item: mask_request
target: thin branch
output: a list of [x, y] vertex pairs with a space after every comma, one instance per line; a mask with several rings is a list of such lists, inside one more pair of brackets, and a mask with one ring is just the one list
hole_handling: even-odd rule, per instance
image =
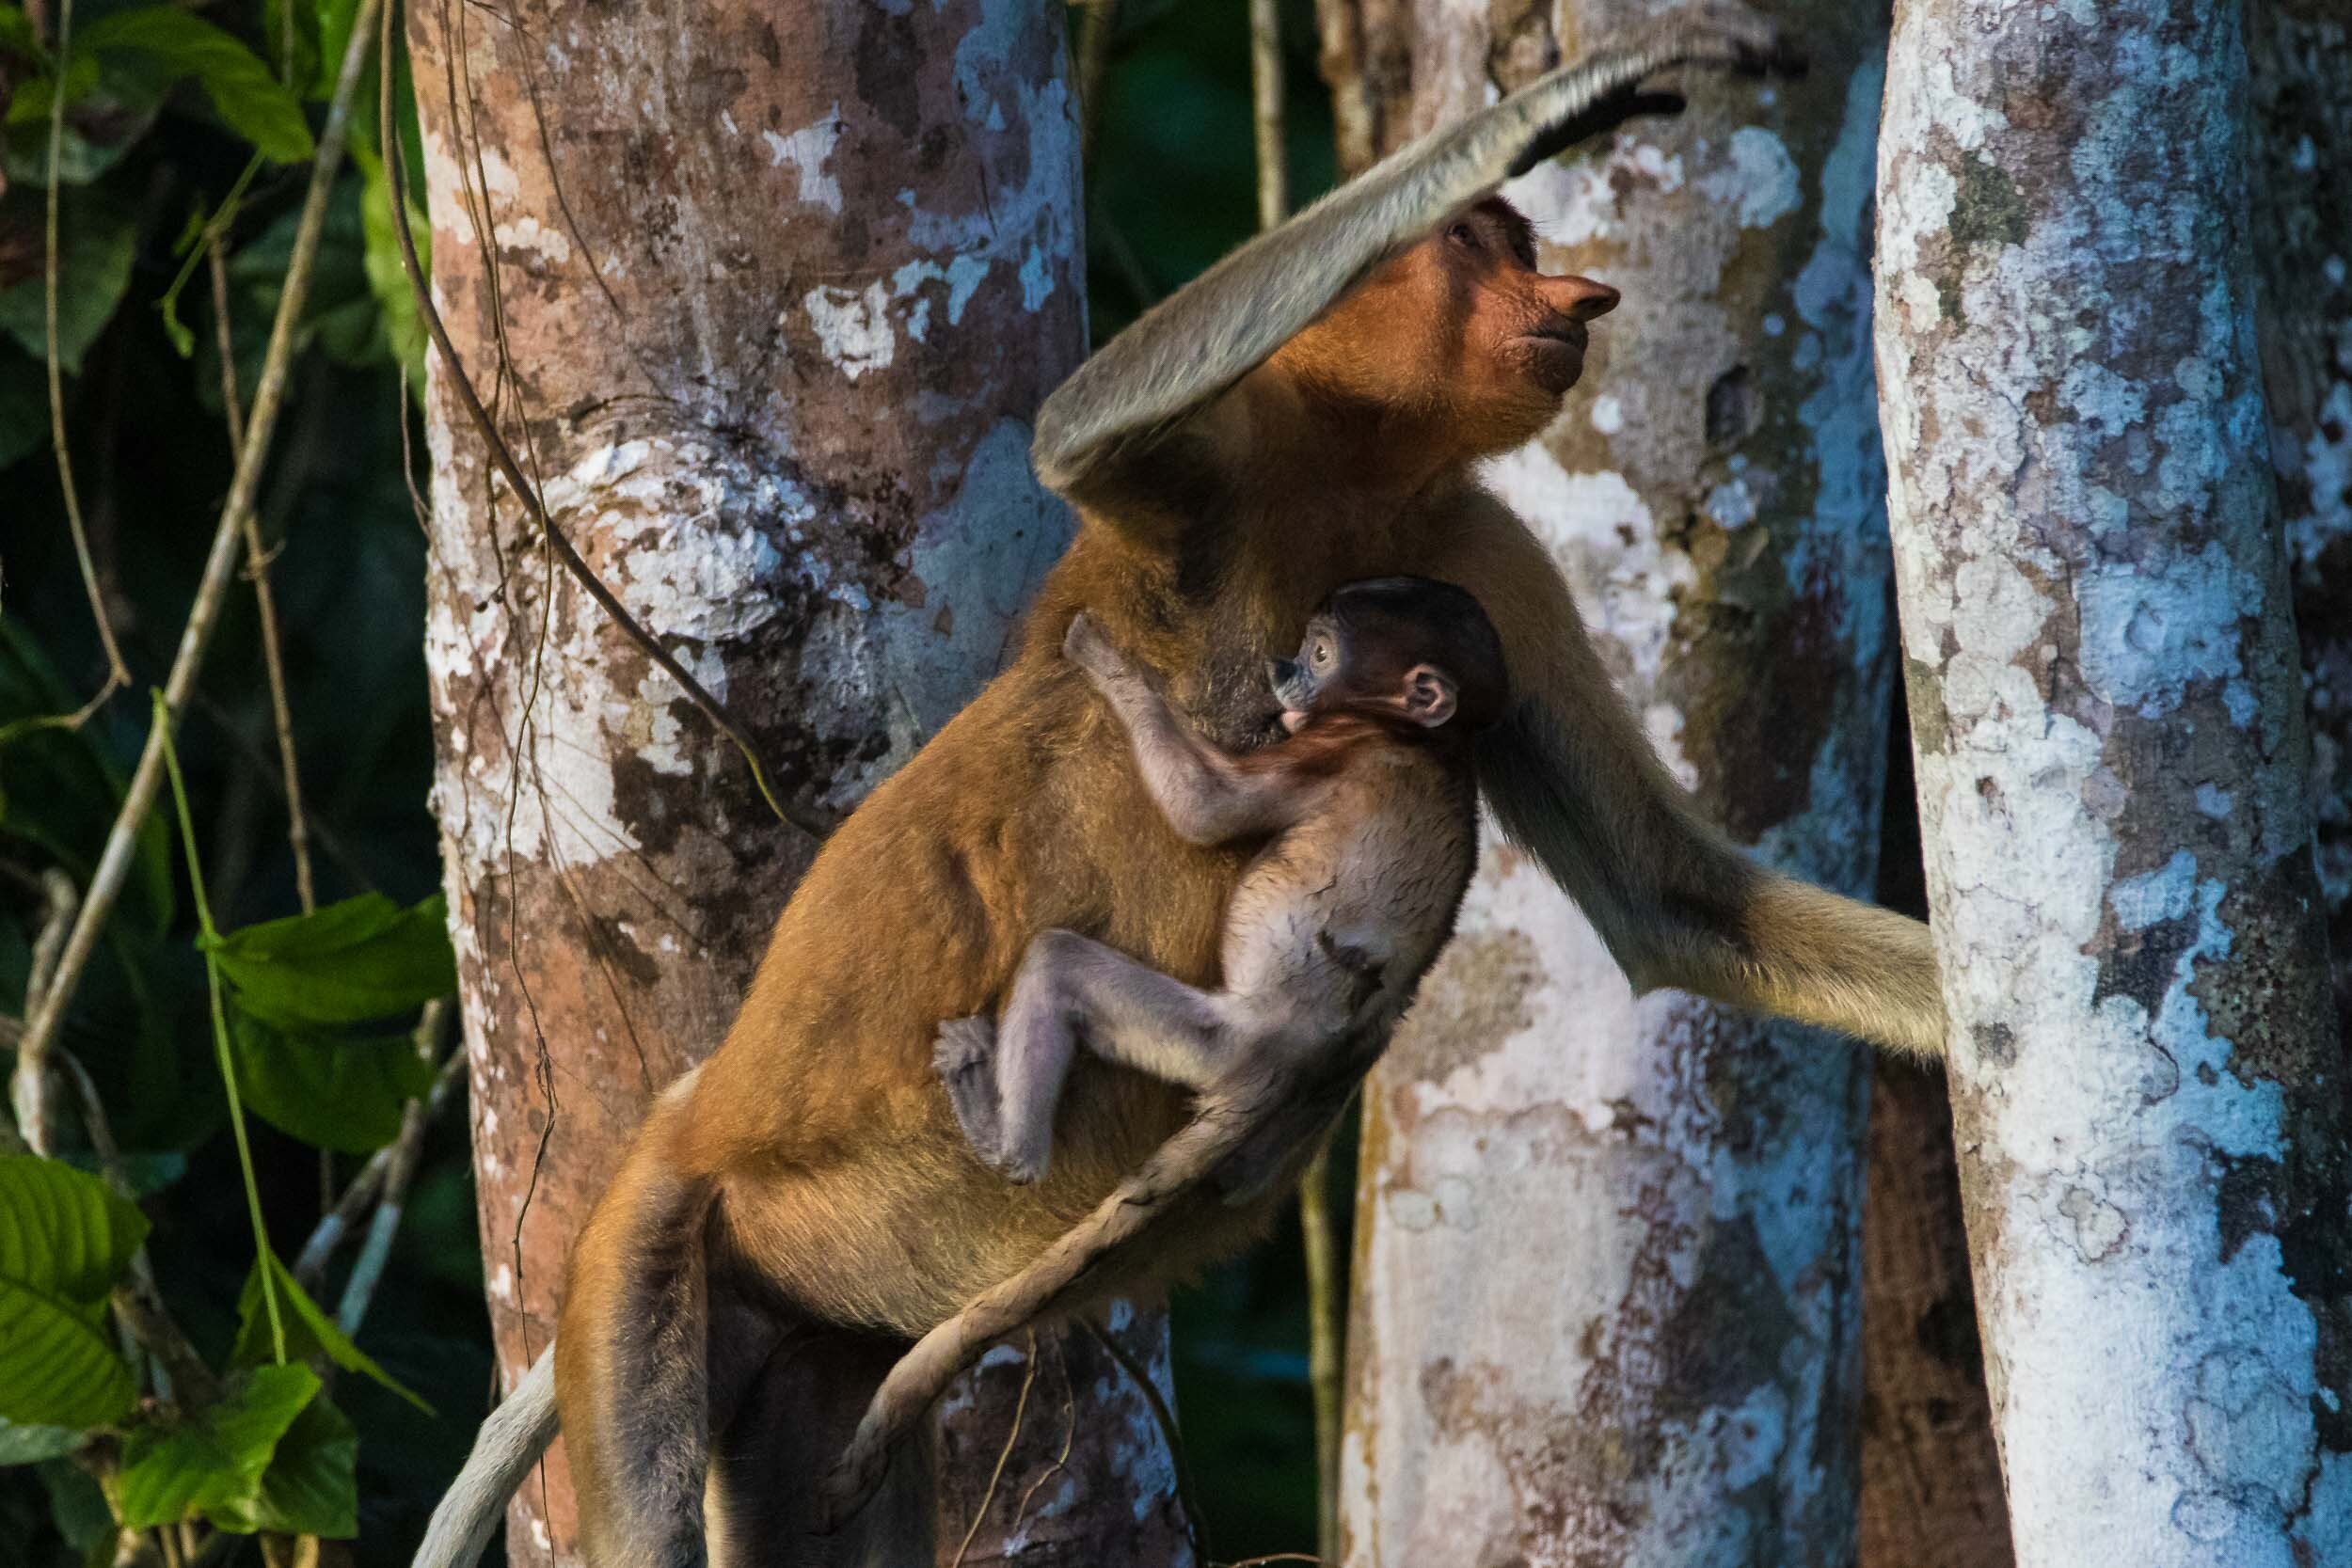
[[[323, 1277], [334, 1253], [388, 1186], [399, 1146], [398, 1142], [370, 1155], [333, 1206], [316, 1224], [292, 1266], [294, 1278], [307, 1290], [314, 1290]], [[467, 1057], [462, 1048], [449, 1052], [423, 1102], [422, 1120], [428, 1127], [455, 1095], [465, 1079]], [[402, 1137], [406, 1137], [407, 1125], [405, 1117]]]
[[[262, 653], [278, 745], [283, 793], [288, 808], [288, 838], [301, 910], [307, 915], [317, 908], [296, 749], [288, 696], [279, 621], [258, 515], [249, 509], [241, 521], [246, 559], [246, 577], [253, 583]], [[217, 231], [208, 235], [206, 246], [215, 308], [216, 343], [221, 363], [222, 397], [232, 447], [243, 447], [243, 421], [236, 383], [225, 242]]]
[[72, 0], [60, 0], [55, 55], [60, 63], [50, 103], [44, 256], [44, 312], [46, 379], [55, 458], [71, 536], [109, 672], [102, 689], [66, 722], [77, 728], [117, 690], [127, 685], [131, 677], [111, 626], [74, 479], [65, 420], [59, 306], [59, 245], [62, 179], [60, 173], [66, 100], [64, 69], [71, 44]]
[[1078, 44], [1077, 74], [1081, 135], [1082, 172], [1089, 177], [1093, 173], [1113, 43], [1118, 26], [1119, 0], [1096, 0], [1083, 8]]
[[1250, 0], [1249, 14], [1251, 73], [1259, 223], [1261, 230], [1272, 230], [1279, 225], [1288, 213], [1284, 133], [1284, 79], [1278, 0]]
[[1309, 1330], [1309, 1382], [1313, 1412], [1317, 1482], [1317, 1551], [1336, 1562], [1340, 1552], [1340, 1450], [1343, 1428], [1343, 1360], [1346, 1306], [1340, 1280], [1341, 1249], [1331, 1213], [1332, 1142], [1327, 1141], [1302, 1174], [1298, 1186], [1301, 1241], [1307, 1284]]
[[[393, 232], [418, 309], [443, 365], [448, 382], [476, 430], [497, 471], [569, 574], [626, 636], [680, 688], [692, 705], [735, 746], [751, 770], [755, 787], [778, 818], [820, 840], [836, 823], [831, 813], [802, 798], [780, 801], [743, 725], [618, 600], [556, 524], [478, 394], [451, 339], [427, 285], [408, 225], [406, 206], [408, 181], [405, 148], [395, 134], [391, 110], [392, 71], [379, 72], [379, 140], [389, 151], [391, 176], [388, 197]], [[386, 10], [381, 27], [389, 41], [390, 14]]]
[[[1340, 1291], [1341, 1256], [1331, 1212], [1331, 1143], [1327, 1139], [1301, 1175], [1297, 1187], [1302, 1247], [1308, 1291], [1310, 1383], [1315, 1431], [1317, 1547], [1323, 1557], [1336, 1560], [1339, 1549], [1339, 1462], [1343, 1422], [1342, 1374], [1345, 1309]], [[1250, 0], [1250, 51], [1259, 227], [1265, 231], [1279, 227], [1288, 214], [1283, 54], [1277, 0]]]
[[[56, 1151], [49, 1096], [50, 1042], [44, 1040], [36, 1047], [28, 1036], [20, 1048], [10, 1085], [17, 1133], [31, 1151], [47, 1157]], [[25, 999], [27, 1016], [37, 1009], [50, 988], [78, 908], [78, 897], [70, 877], [53, 867], [41, 879], [47, 909], [42, 927], [33, 945]]]
[[351, 104], [374, 39], [372, 24], [379, 0], [361, 0], [317, 150], [247, 428], [198, 589], [163, 693], [163, 704], [124, 795], [51, 988], [28, 1021], [24, 1048], [39, 1052], [54, 1040], [132, 866], [142, 826], [163, 782], [167, 736], [189, 700], [219, 618], [231, 577], [245, 516], [251, 509], [286, 390], [300, 321], [308, 300], [331, 190], [346, 142]]
[[1035, 1333], [1032, 1329], [1026, 1337], [1025, 1370], [1009, 1430], [989, 1480], [949, 1568], [961, 1568], [973, 1541], [993, 1501], [1010, 1456], [1023, 1429], [1027, 1402], [1036, 1376], [1039, 1357]]
[[[395, 1240], [407, 1191], [420, 1164], [424, 1138], [435, 1104], [431, 1099], [420, 1099], [404, 1107], [400, 1132], [385, 1152], [389, 1158], [367, 1237], [356, 1259], [337, 1309], [338, 1324], [347, 1336], [358, 1333]], [[431, 1062], [449, 1006], [445, 997], [428, 1002], [414, 1036], [419, 1055]], [[464, 1064], [465, 1053], [454, 1049], [434, 1086], [437, 1095], [444, 1080], [454, 1082], [453, 1069]]]

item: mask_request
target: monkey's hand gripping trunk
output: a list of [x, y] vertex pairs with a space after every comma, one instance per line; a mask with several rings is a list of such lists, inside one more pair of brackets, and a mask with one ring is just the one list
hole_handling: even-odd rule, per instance
[[1753, 18], [1702, 11], [1661, 19], [1626, 43], [1555, 71], [1482, 112], [1423, 137], [1229, 255], [1095, 353], [1048, 398], [1040, 410], [1032, 453], [1037, 474], [1050, 488], [1081, 499], [1097, 472], [1144, 450], [1268, 357], [1383, 260], [1423, 237], [1457, 211], [1538, 162], [1659, 103], [1638, 90], [1659, 72], [1685, 64], [1757, 71], [1800, 68], [1772, 27]]

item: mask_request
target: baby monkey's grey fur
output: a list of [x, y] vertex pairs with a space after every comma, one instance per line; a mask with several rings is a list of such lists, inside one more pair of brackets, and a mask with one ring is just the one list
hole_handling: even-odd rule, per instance
[[1015, 1181], [1042, 1177], [1062, 1084], [1076, 1046], [1199, 1092], [1197, 1117], [1033, 1264], [931, 1331], [891, 1370], [825, 1489], [828, 1518], [845, 1519], [882, 1479], [891, 1446], [975, 1354], [1034, 1320], [1163, 1274], [1172, 1263], [1140, 1243], [1183, 1234], [1176, 1216], [1203, 1203], [1248, 1203], [1296, 1168], [1385, 1046], [1453, 927], [1476, 861], [1475, 782], [1469, 741], [1504, 711], [1508, 689], [1500, 640], [1474, 599], [1457, 587], [1413, 578], [1346, 584], [1309, 624], [1296, 658], [1270, 670], [1291, 739], [1238, 756], [1203, 739], [1083, 614], [1063, 643], [1125, 729], [1149, 793], [1178, 834], [1200, 846], [1265, 840], [1227, 906], [1219, 990], [1195, 989], [1093, 940], [1057, 929], [1032, 942], [998, 1026], [983, 1016], [943, 1024], [936, 1062], [974, 1148]]

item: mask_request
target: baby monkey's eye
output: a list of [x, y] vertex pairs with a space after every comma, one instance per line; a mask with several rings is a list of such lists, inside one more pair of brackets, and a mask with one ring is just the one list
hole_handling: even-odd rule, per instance
[[1319, 668], [1328, 664], [1331, 657], [1331, 648], [1327, 641], [1318, 639], [1311, 647], [1310, 657], [1311, 665]]
[[1480, 240], [1473, 227], [1467, 222], [1456, 222], [1448, 230], [1448, 239], [1475, 251], [1481, 248]]

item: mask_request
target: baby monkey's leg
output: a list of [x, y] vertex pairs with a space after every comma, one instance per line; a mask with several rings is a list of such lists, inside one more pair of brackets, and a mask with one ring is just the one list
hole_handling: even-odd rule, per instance
[[[966, 1133], [980, 1156], [1016, 1182], [1039, 1180], [1048, 1168], [1054, 1118], [1073, 1052], [1081, 1041], [1103, 1058], [1197, 1090], [1214, 1083], [1243, 1042], [1226, 997], [1186, 985], [1095, 941], [1064, 930], [1051, 930], [1034, 940], [1016, 977], [1001, 1023], [992, 1033], [985, 1019], [955, 1020], [943, 1025], [935, 1059]], [[984, 1065], [993, 1046], [993, 1071]]]

